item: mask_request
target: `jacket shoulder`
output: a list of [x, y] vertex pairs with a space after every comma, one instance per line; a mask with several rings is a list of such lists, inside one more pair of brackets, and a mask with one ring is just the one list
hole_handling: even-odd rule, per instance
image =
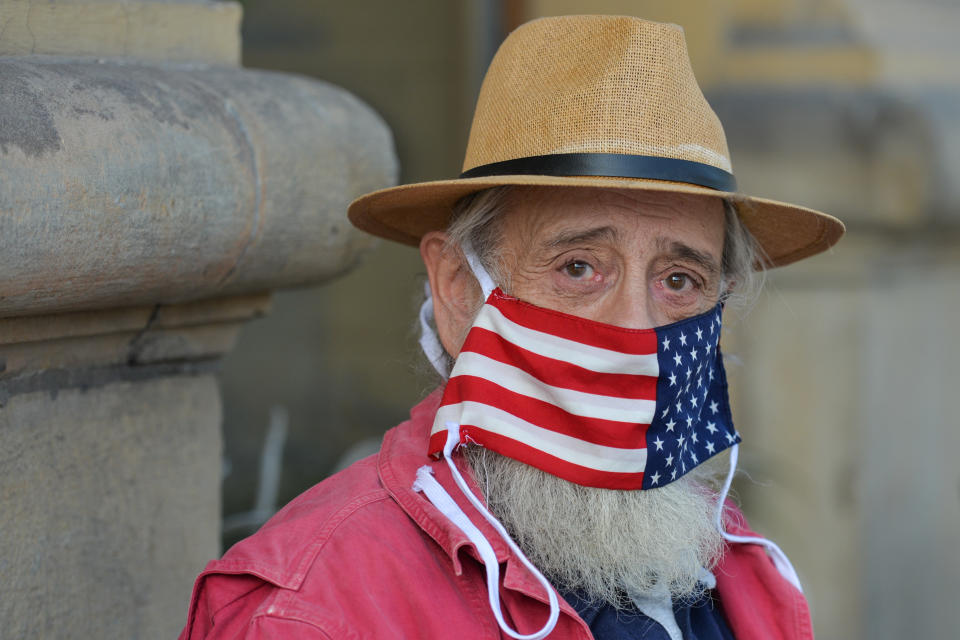
[[354, 540], [358, 545], [378, 532], [388, 535], [391, 528], [403, 527], [405, 516], [380, 483], [377, 472], [377, 455], [373, 455], [322, 481], [287, 504], [254, 534], [233, 546], [218, 560], [211, 561], [196, 580], [187, 621], [181, 639], [210, 637], [214, 627], [229, 637], [244, 637], [247, 628], [284, 618], [309, 623], [309, 616], [294, 612], [298, 594], [317, 591], [314, 585], [344, 570], [344, 565], [351, 562], [352, 550], [344, 550], [343, 539]]
[[330, 535], [345, 521], [370, 504], [390, 498], [378, 478], [375, 454], [320, 482], [287, 504], [254, 534], [231, 547], [220, 560], [211, 562], [205, 572], [250, 573], [281, 587], [297, 588], [316, 555], [321, 552]]

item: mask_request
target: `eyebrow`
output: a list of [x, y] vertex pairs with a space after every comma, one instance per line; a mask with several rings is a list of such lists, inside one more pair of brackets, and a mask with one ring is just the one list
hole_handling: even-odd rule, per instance
[[612, 227], [606, 226], [582, 230], [574, 230], [560, 233], [544, 242], [545, 247], [552, 248], [565, 247], [571, 245], [599, 240], [614, 241], [618, 239], [619, 235], [618, 231]]
[[699, 250], [679, 241], [670, 241], [664, 238], [657, 239], [657, 247], [671, 257], [679, 259], [689, 260], [699, 265], [713, 275], [719, 274], [721, 270], [720, 265], [716, 259], [710, 254]]

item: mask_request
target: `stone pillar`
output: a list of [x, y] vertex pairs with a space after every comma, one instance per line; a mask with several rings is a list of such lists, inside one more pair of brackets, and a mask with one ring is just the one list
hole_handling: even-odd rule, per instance
[[346, 205], [358, 194], [393, 183], [397, 171], [390, 135], [382, 121], [357, 99], [336, 87], [304, 77], [239, 69], [239, 4], [196, 0], [174, 2], [9, 0], [0, 4], [0, 329], [0, 577], [0, 623], [3, 637], [174, 637], [182, 625], [193, 577], [219, 551], [221, 410], [216, 374], [219, 358], [230, 350], [244, 322], [268, 312], [271, 289], [320, 283], [351, 268], [368, 243], [345, 219]]

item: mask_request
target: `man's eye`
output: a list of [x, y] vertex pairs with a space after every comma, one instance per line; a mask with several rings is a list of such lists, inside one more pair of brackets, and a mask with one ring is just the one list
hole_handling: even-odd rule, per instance
[[688, 275], [681, 273], [675, 273], [666, 277], [663, 281], [664, 285], [669, 289], [676, 291], [683, 291], [691, 281]]
[[591, 265], [583, 261], [576, 260], [565, 265], [564, 270], [567, 275], [575, 279], [585, 279], [590, 278], [593, 274], [593, 269]]

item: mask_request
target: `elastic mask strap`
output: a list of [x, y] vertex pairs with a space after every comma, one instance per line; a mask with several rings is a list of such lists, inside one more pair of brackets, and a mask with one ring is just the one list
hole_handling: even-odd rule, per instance
[[495, 529], [516, 556], [539, 582], [548, 594], [550, 613], [545, 625], [538, 631], [523, 636], [509, 626], [503, 618], [499, 592], [499, 565], [494, 551], [489, 542], [434, 477], [432, 469], [427, 465], [419, 469], [412, 489], [422, 492], [432, 504], [466, 535], [476, 548], [485, 567], [489, 604], [499, 626], [505, 634], [516, 640], [541, 640], [553, 631], [558, 620], [560, 609], [556, 593], [542, 573], [528, 560], [503, 527], [469, 488], [452, 459], [452, 452], [459, 442], [459, 424], [447, 422], [447, 438], [443, 453], [445, 460], [458, 487], [471, 503]]
[[462, 249], [472, 272], [479, 284], [482, 290], [484, 301], [488, 298], [496, 286], [493, 280], [482, 264], [474, 251], [471, 243], [468, 240], [463, 244]]
[[799, 578], [792, 564], [786, 555], [777, 544], [770, 540], [759, 536], [743, 536], [727, 533], [723, 524], [723, 517], [724, 505], [732, 483], [737, 464], [739, 445], [735, 444], [731, 447], [730, 460], [730, 468], [721, 492], [715, 518], [716, 527], [726, 541], [737, 543], [757, 544], [764, 547], [782, 577], [788, 581], [802, 593], [803, 591]]
[[[446, 379], [450, 376], [444, 348], [430, 322], [434, 319], [432, 292], [429, 281], [424, 283], [425, 299], [419, 311], [419, 319], [421, 331], [419, 339], [420, 346], [428, 360], [441, 377]], [[464, 245], [463, 250], [469, 266], [482, 289], [484, 302], [488, 297], [496, 285], [477, 257], [468, 240]]]
[[433, 318], [433, 300], [429, 281], [425, 281], [424, 285], [425, 299], [419, 311], [419, 319], [421, 331], [419, 339], [420, 346], [430, 363], [442, 378], [447, 379], [449, 374], [445, 351], [441, 344], [437, 335], [430, 323]]

